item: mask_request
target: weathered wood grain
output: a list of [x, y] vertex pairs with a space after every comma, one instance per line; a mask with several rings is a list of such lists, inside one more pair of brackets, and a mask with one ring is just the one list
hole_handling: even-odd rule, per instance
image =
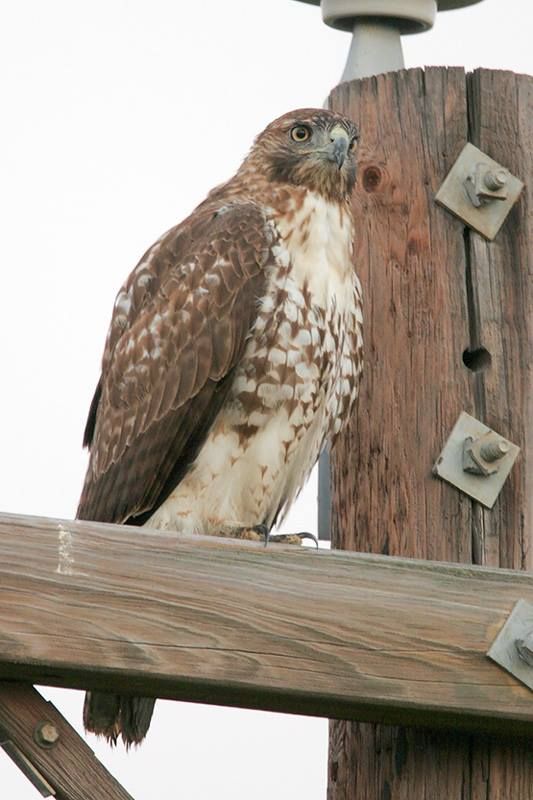
[[[522, 448], [520, 456], [492, 513], [475, 505], [473, 534], [473, 563], [529, 570], [533, 568], [533, 141], [533, 77], [481, 69], [468, 76], [470, 139], [475, 145], [507, 167], [526, 183], [520, 202], [515, 205], [508, 220], [491, 246], [473, 232], [467, 233], [465, 242], [469, 259], [470, 313], [472, 336], [476, 345], [486, 348], [491, 358], [490, 368], [473, 373], [476, 415]], [[473, 795], [488, 800], [529, 800], [533, 795], [533, 757], [530, 746], [512, 746], [501, 741], [490, 746], [474, 737], [472, 741], [472, 772], [479, 787], [488, 786], [486, 794]]]
[[[465, 277], [466, 261], [461, 223], [435, 204], [434, 195], [467, 140], [465, 75], [462, 69], [407, 70], [340, 85], [330, 97], [331, 107], [353, 116], [361, 131], [357, 188], [354, 196], [355, 259], [363, 287], [365, 306], [364, 334], [365, 364], [358, 410], [353, 423], [336, 448], [332, 458], [334, 491], [333, 541], [347, 549], [443, 560], [471, 561], [471, 508], [456, 491], [432, 476], [431, 468], [461, 410], [474, 413], [470, 374], [462, 364], [462, 352], [470, 344]], [[441, 533], [453, 518], [453, 543]]]
[[[533, 78], [480, 70], [467, 80], [462, 69], [432, 68], [404, 71], [339, 86], [330, 97], [331, 107], [349, 114], [361, 127], [360, 179], [355, 198], [356, 251], [366, 304], [365, 335], [365, 369], [359, 412], [333, 454], [333, 546], [360, 551], [527, 569], [532, 563], [533, 492], [531, 462], [533, 455], [533, 371], [532, 192]], [[528, 744], [514, 746], [500, 739], [335, 721], [331, 722], [329, 800], [427, 800], [529, 800], [533, 794], [533, 761]], [[493, 243], [486, 242], [433, 202], [434, 194], [468, 139], [529, 184]], [[522, 447], [522, 453], [492, 512], [480, 508], [466, 496], [430, 475], [432, 464], [461, 410], [469, 412]], [[472, 360], [473, 371], [463, 364], [463, 351], [485, 347], [491, 356]]]
[[533, 77], [500, 71], [478, 70], [468, 77], [470, 132], [470, 140], [491, 157], [503, 164], [526, 183], [520, 202], [516, 204], [494, 243], [490, 244], [474, 232], [467, 232], [466, 240], [469, 269], [471, 335], [475, 347], [484, 347], [490, 353], [491, 367], [472, 373], [476, 413], [482, 420], [522, 448], [521, 454], [492, 513], [476, 505], [473, 533], [474, 563], [518, 569], [533, 569], [533, 215]]
[[0, 677], [74, 687], [90, 687], [196, 701], [319, 715], [525, 734], [533, 732], [533, 694], [484, 656], [518, 597], [533, 601], [533, 576], [365, 555], [318, 552], [307, 548], [271, 547], [200, 537], [189, 537], [109, 525], [4, 516], [0, 518]]
[[[33, 687], [15, 682], [0, 682], [0, 733], [0, 741], [12, 743], [34, 766], [50, 785], [56, 800], [117, 800], [132, 800], [131, 796], [108, 772], [84, 741], [50, 702], [46, 701]], [[33, 731], [41, 721], [48, 721], [54, 724], [59, 734], [58, 742], [49, 749], [42, 748], [34, 741]]]

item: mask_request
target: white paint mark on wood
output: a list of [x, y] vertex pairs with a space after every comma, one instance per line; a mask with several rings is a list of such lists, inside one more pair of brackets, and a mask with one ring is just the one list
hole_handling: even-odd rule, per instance
[[72, 554], [72, 533], [62, 525], [58, 524], [59, 539], [58, 540], [58, 565], [56, 569], [56, 573], [70, 575], [74, 574], [73, 570], [74, 558]]

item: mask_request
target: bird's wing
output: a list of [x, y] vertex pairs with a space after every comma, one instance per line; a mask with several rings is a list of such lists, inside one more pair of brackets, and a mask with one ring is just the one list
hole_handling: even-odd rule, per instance
[[253, 326], [265, 284], [265, 268], [272, 258], [273, 231], [259, 206], [252, 203], [235, 203], [217, 208], [212, 205], [198, 209], [190, 218], [168, 233], [147, 252], [117, 296], [103, 359], [102, 374], [91, 405], [83, 442], [90, 448], [90, 460], [77, 514], [82, 519], [140, 524], [163, 502], [182, 477], [197, 454], [223, 402]]

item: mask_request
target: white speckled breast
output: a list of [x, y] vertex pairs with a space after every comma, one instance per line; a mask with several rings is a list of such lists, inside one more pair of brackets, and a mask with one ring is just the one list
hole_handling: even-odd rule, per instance
[[339, 432], [356, 398], [362, 363], [362, 329], [361, 290], [352, 262], [353, 223], [347, 210], [308, 191], [299, 207], [288, 208], [286, 214], [271, 217], [278, 235], [271, 265], [267, 269], [267, 292], [260, 301], [258, 316], [243, 358], [235, 376], [230, 399], [218, 417], [190, 472], [152, 517], [148, 525], [211, 532], [223, 521], [232, 520], [235, 526], [251, 526], [281, 518], [304, 483], [327, 439]]

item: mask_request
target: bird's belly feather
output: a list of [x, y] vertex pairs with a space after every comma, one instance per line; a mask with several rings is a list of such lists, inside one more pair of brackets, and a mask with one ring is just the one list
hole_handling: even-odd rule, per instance
[[285, 513], [307, 478], [326, 440], [338, 432], [356, 396], [360, 366], [361, 324], [359, 285], [351, 267], [351, 237], [345, 236], [345, 269], [340, 269], [341, 253], [335, 250], [331, 275], [315, 274], [315, 270], [324, 271], [325, 253], [320, 250], [320, 240], [315, 240], [312, 258], [306, 259], [283, 241], [276, 248], [276, 261], [269, 270], [267, 292], [260, 302], [258, 316], [243, 358], [235, 376], [229, 398], [216, 420], [194, 464], [181, 482], [147, 523], [155, 527], [210, 533], [221, 527], [252, 526], [261, 523], [270, 524]]

